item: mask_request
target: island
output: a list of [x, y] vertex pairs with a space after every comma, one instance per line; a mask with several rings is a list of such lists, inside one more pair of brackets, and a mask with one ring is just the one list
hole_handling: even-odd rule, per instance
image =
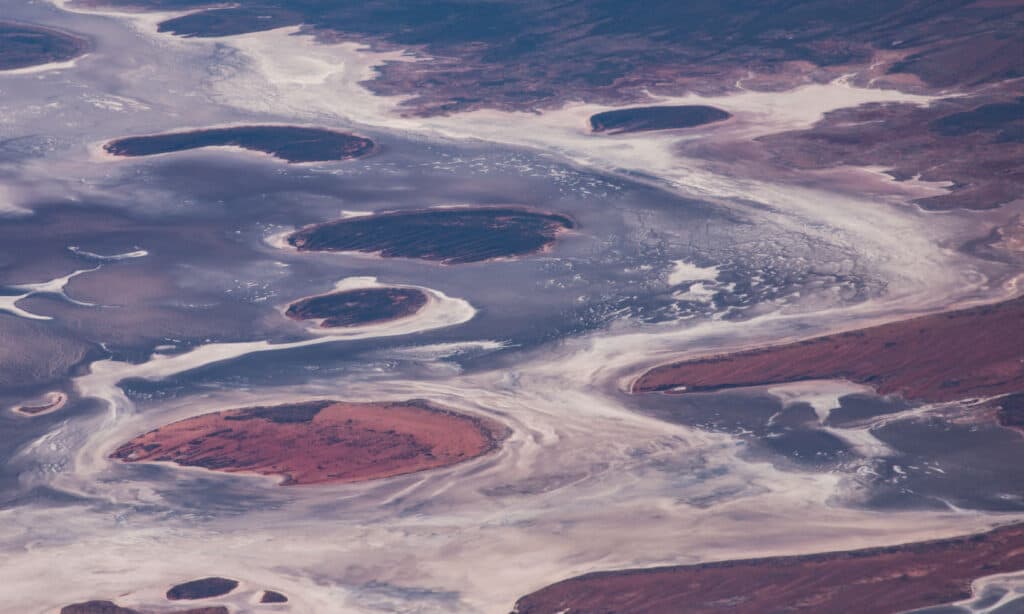
[[728, 112], [714, 107], [703, 105], [680, 105], [678, 106], [653, 106], [618, 109], [596, 114], [590, 117], [590, 124], [593, 132], [598, 133], [618, 134], [688, 128], [723, 121], [732, 117]]
[[284, 485], [348, 483], [379, 479], [448, 466], [478, 457], [496, 449], [505, 432], [501, 426], [489, 420], [452, 411], [421, 400], [358, 403], [327, 400], [317, 400], [290, 404], [227, 410], [205, 414], [172, 423], [136, 437], [118, 448], [110, 457], [126, 462], [167, 462], [225, 472], [283, 476]]
[[[94, 600], [65, 606], [60, 610], [60, 614], [147, 614], [143, 611], [119, 606], [114, 602], [106, 600]], [[226, 606], [208, 606], [183, 610], [160, 611], [168, 614], [230, 614]]]
[[798, 556], [761, 558], [688, 565], [591, 573], [552, 584], [518, 600], [514, 614], [554, 614], [560, 612], [642, 612], [649, 614], [701, 613], [760, 614], [766, 612], [865, 612], [889, 614], [971, 598], [971, 581], [981, 577], [1024, 570], [1024, 524], [1017, 524], [976, 535], [886, 547]]
[[264, 590], [260, 599], [260, 603], [284, 603], [288, 602], [288, 597], [279, 592], [270, 590]]
[[318, 320], [321, 328], [347, 327], [379, 323], [399, 319], [413, 315], [425, 306], [428, 300], [426, 292], [413, 288], [385, 287], [355, 289], [305, 298], [291, 303], [285, 312], [286, 316], [294, 320]]
[[87, 39], [72, 34], [51, 28], [28, 24], [0, 21], [0, 71], [21, 69], [42, 65], [69, 61], [84, 54], [90, 48]]
[[420, 210], [405, 210], [350, 217], [306, 227], [288, 236], [287, 243], [301, 251], [355, 252], [372, 253], [385, 257], [416, 258], [450, 264], [462, 264], [530, 254], [549, 248], [561, 233], [575, 227], [574, 222], [566, 216], [510, 207], [446, 207]]
[[115, 156], [134, 157], [157, 155], [207, 147], [232, 146], [268, 154], [291, 163], [322, 162], [360, 158], [372, 153], [376, 147], [374, 141], [363, 137], [327, 129], [278, 125], [245, 125], [230, 127], [214, 128], [121, 138], [104, 144], [104, 151]]
[[239, 585], [238, 581], [220, 577], [207, 577], [172, 586], [166, 593], [166, 598], [170, 600], [194, 600], [222, 596], [231, 592]]
[[907, 398], [935, 402], [1001, 395], [1024, 391], [1024, 297], [996, 304], [915, 318], [874, 327], [815, 338], [793, 343], [677, 362], [651, 369], [634, 382], [632, 391], [681, 393], [775, 384], [816, 379], [844, 379], [873, 386], [879, 394], [900, 394]]
[[46, 394], [38, 399], [26, 402], [13, 408], [13, 411], [18, 414], [30, 417], [35, 417], [51, 413], [62, 409], [66, 404], [68, 400], [68, 396], [64, 393], [59, 391], [54, 391]]
[[216, 8], [198, 11], [158, 23], [158, 32], [171, 34], [187, 38], [200, 37], [222, 37], [268, 30], [287, 26], [300, 24], [302, 20], [301, 14], [286, 9], [261, 5], [256, 11], [249, 7], [234, 6], [225, 8]]

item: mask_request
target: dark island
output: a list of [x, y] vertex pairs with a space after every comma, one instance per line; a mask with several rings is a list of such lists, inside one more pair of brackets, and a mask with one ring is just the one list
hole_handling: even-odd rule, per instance
[[195, 37], [220, 37], [268, 30], [291, 25], [299, 25], [302, 21], [301, 14], [282, 8], [261, 6], [257, 10], [247, 7], [216, 8], [194, 12], [162, 22], [158, 26], [158, 31], [188, 38]]
[[542, 250], [552, 244], [561, 232], [574, 227], [573, 221], [565, 216], [516, 208], [488, 207], [467, 207], [401, 211], [347, 218], [306, 227], [290, 235], [287, 242], [301, 251], [322, 251], [378, 253], [384, 257], [417, 258], [451, 264], [460, 264], [528, 254]]
[[72, 604], [65, 606], [60, 610], [60, 614], [140, 614], [138, 610], [121, 607], [110, 601], [102, 600], [91, 601]]
[[427, 302], [428, 297], [424, 292], [413, 288], [389, 288], [362, 288], [301, 299], [291, 304], [285, 312], [286, 317], [296, 320], [322, 320], [320, 326], [324, 328], [356, 326], [383, 322], [410, 316], [419, 311]]
[[369, 155], [375, 148], [375, 143], [370, 139], [331, 130], [293, 126], [251, 125], [131, 137], [114, 140], [104, 145], [104, 150], [113, 155], [135, 157], [162, 154], [213, 146], [235, 146], [249, 150], [263, 152], [292, 163], [303, 163], [352, 159]]
[[703, 564], [592, 573], [553, 584], [518, 600], [515, 614], [554, 614], [558, 612], [643, 612], [649, 614], [701, 613], [760, 614], [766, 612], [864, 612], [887, 614], [958, 601], [971, 597], [971, 582], [980, 577], [1024, 570], [1024, 525], [1018, 524], [971, 536], [870, 549], [807, 555], [717, 562]]
[[261, 596], [260, 603], [284, 603], [288, 602], [288, 598], [283, 594], [279, 592], [270, 590], [265, 590]]
[[238, 581], [220, 577], [208, 577], [190, 581], [173, 586], [167, 591], [166, 596], [168, 600], [194, 600], [222, 596], [231, 592], [239, 585]]
[[39, 26], [0, 21], [0, 70], [12, 70], [51, 63], [68, 61], [85, 53], [90, 48], [86, 39], [65, 32]]
[[330, 401], [311, 401], [296, 404], [229, 410], [197, 416], [173, 423], [137, 437], [117, 449], [110, 457], [127, 462], [168, 462], [226, 472], [241, 472], [284, 476], [286, 485], [356, 482], [383, 478], [447, 466], [477, 457], [495, 449], [504, 430], [492, 422], [443, 409], [421, 401], [377, 403], [354, 403]]
[[[121, 607], [112, 601], [100, 600], [95, 600], [65, 606], [60, 610], [60, 614], [145, 614], [145, 612], [130, 608]], [[184, 610], [175, 610], [167, 611], [166, 614], [230, 614], [226, 606], [209, 606]]]
[[[209, 577], [191, 581], [176, 585], [167, 591], [166, 598], [170, 600], [195, 600], [222, 596], [231, 593], [239, 584], [236, 580], [218, 577]], [[60, 614], [142, 614], [151, 611], [122, 607], [109, 600], [94, 600], [67, 605], [60, 610]], [[167, 614], [228, 614], [228, 609], [224, 606], [207, 606], [182, 610], [169, 610]]]
[[1018, 392], [998, 399], [991, 404], [996, 410], [996, 416], [999, 424], [1005, 427], [1013, 429], [1024, 434], [1024, 392]]
[[682, 105], [678, 106], [655, 106], [620, 109], [599, 113], [590, 117], [592, 132], [615, 134], [687, 128], [726, 120], [732, 117], [729, 113], [718, 108], [702, 105]]

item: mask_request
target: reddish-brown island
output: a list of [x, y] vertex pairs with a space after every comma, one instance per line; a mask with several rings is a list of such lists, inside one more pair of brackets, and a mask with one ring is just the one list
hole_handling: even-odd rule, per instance
[[882, 394], [898, 393], [908, 398], [934, 402], [992, 396], [1024, 391], [1024, 297], [996, 304], [934, 315], [783, 345], [685, 361], [654, 368], [640, 377], [633, 385], [634, 392], [691, 392], [819, 379], [844, 379], [870, 385]]
[[241, 472], [284, 476], [284, 484], [348, 483], [384, 478], [447, 466], [481, 456], [496, 448], [504, 433], [503, 428], [489, 420], [461, 414], [420, 401], [377, 403], [351, 403], [324, 400], [285, 405], [228, 410], [201, 415], [170, 424], [136, 437], [116, 450], [110, 457], [127, 462], [168, 462], [226, 472]]
[[1024, 525], [1016, 524], [978, 535], [887, 547], [800, 556], [763, 558], [692, 565], [593, 573], [558, 582], [518, 600], [515, 614], [573, 614], [642, 612], [646, 614], [710, 614], [714, 613], [757, 614], [768, 612], [866, 612], [886, 614], [963, 600], [972, 596], [971, 581], [981, 577], [1024, 570]]

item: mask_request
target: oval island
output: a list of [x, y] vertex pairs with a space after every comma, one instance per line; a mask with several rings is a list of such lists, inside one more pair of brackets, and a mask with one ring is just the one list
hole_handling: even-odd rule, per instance
[[268, 154], [291, 163], [322, 162], [360, 158], [373, 152], [376, 146], [372, 140], [351, 134], [324, 129], [294, 126], [268, 125], [248, 125], [242, 126], [215, 128], [121, 138], [106, 143], [103, 147], [106, 152], [115, 156], [136, 157], [164, 154], [207, 147], [232, 146]]
[[399, 319], [413, 315], [425, 306], [428, 300], [426, 292], [413, 288], [391, 287], [375, 287], [349, 290], [304, 298], [290, 304], [285, 313], [286, 317], [296, 320], [320, 320], [319, 326], [323, 328], [348, 327], [379, 323]]
[[285, 485], [356, 482], [379, 479], [447, 466], [481, 456], [496, 448], [505, 430], [491, 421], [450, 411], [419, 400], [399, 402], [354, 403], [322, 400], [282, 405], [228, 410], [201, 415], [172, 423], [136, 437], [117, 449], [110, 457], [126, 462], [167, 462], [225, 472], [240, 472], [283, 476]]
[[599, 113], [590, 117], [590, 124], [593, 132], [598, 133], [618, 134], [688, 128], [723, 121], [732, 117], [728, 112], [714, 107], [703, 105], [680, 105], [678, 106], [655, 106], [620, 109]]
[[238, 581], [220, 577], [207, 577], [186, 582], [172, 586], [166, 593], [166, 598], [170, 600], [195, 600], [221, 596], [228, 594], [238, 587]]
[[416, 258], [450, 264], [461, 264], [529, 254], [540, 251], [553, 244], [559, 234], [574, 227], [573, 221], [565, 216], [511, 207], [446, 207], [432, 209], [389, 212], [347, 218], [306, 227], [288, 236], [286, 242], [301, 251], [358, 252], [379, 254], [384, 257]]
[[[95, 600], [91, 601], [72, 604], [65, 606], [60, 610], [60, 614], [146, 614], [148, 613], [132, 608], [122, 607], [109, 600]], [[165, 614], [230, 614], [226, 606], [205, 606], [183, 610], [159, 610]]]

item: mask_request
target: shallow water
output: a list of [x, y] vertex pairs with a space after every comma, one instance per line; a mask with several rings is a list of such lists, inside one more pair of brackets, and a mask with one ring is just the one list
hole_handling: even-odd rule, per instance
[[[222, 39], [186, 39], [156, 32], [156, 14], [103, 16], [26, 3], [13, 8], [18, 18], [73, 28], [96, 39], [96, 51], [73, 67], [23, 75], [0, 75], [0, 197], [0, 296], [15, 296], [26, 283], [47, 287], [0, 313], [0, 398], [7, 407], [52, 389], [72, 394], [63, 410], [34, 418], [0, 415], [0, 533], [5, 581], [19, 588], [9, 607], [38, 612], [86, 598], [116, 598], [124, 607], [159, 604], [168, 585], [208, 574], [237, 578], [243, 585], [223, 601], [241, 607], [266, 587], [288, 594], [290, 611], [508, 611], [515, 598], [551, 581], [587, 571], [893, 543], [982, 529], [1024, 506], [1014, 472], [1023, 450], [1004, 429], [960, 426], [903, 401], [830, 386], [684, 396], [626, 395], [629, 378], [671, 357], [798, 337], [956, 303], [1005, 296], [1007, 268], [944, 248], [960, 233], [951, 217], [934, 225], [916, 211], [818, 187], [770, 185], [666, 155], [669, 140], [590, 143], [568, 120], [594, 109], [418, 120], [390, 115], [389, 103], [370, 96], [346, 70], [362, 73], [378, 56], [276, 30]], [[279, 488], [275, 480], [159, 465], [123, 465], [106, 458], [122, 442], [164, 423], [219, 409], [309, 399], [394, 400], [420, 398], [498, 420], [513, 432], [500, 451], [450, 468], [363, 484]], [[455, 204], [526, 207], [569, 217], [575, 225], [540, 254], [453, 265], [368, 254], [302, 253], [281, 243], [291, 230], [349, 215]], [[152, 158], [111, 159], [101, 144], [125, 135], [260, 122], [310, 124], [367, 135], [381, 150], [363, 159], [296, 166], [246, 150], [197, 149]], [[428, 290], [445, 308], [350, 332], [318, 332], [281, 314], [297, 298], [330, 292], [342, 280], [367, 279]], [[805, 116], [757, 117], [764, 99], [754, 96], [727, 107], [745, 122], [804, 122]], [[307, 58], [313, 68], [275, 73], [275, 45], [283, 58]], [[758, 543], [734, 539], [757, 525]], [[980, 478], [998, 486], [980, 493], [971, 488]], [[896, 94], [855, 91], [850, 96], [888, 98]]]

